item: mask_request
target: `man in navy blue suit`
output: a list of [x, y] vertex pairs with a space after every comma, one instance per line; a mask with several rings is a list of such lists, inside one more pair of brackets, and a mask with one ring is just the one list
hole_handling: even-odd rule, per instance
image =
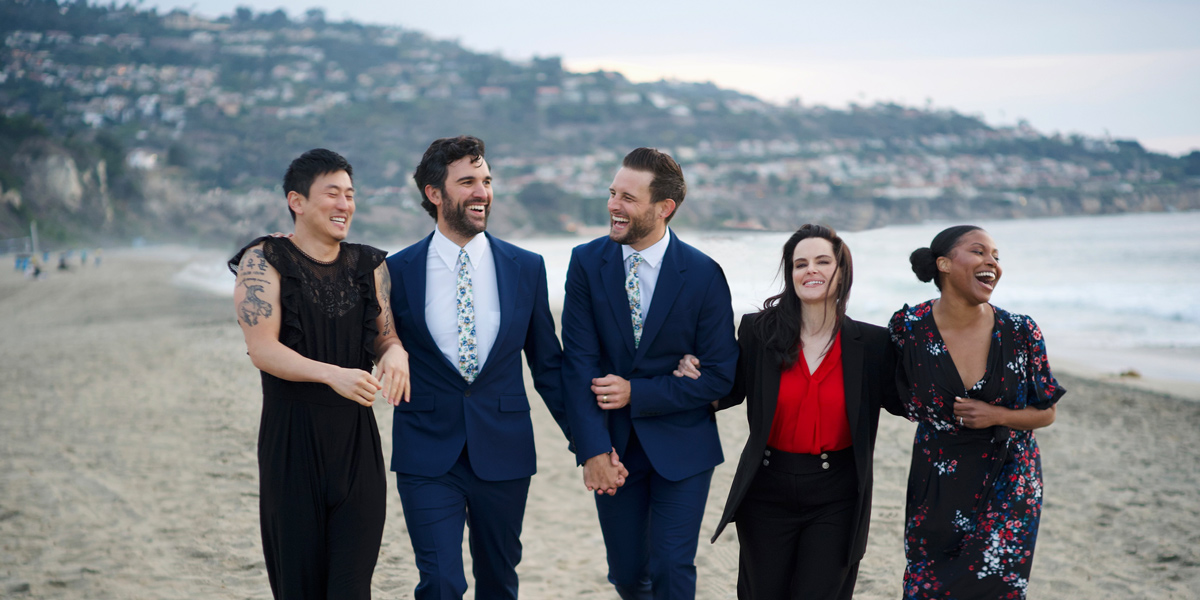
[[536, 470], [533, 430], [520, 359], [524, 350], [537, 391], [564, 432], [568, 432], [561, 391], [561, 352], [548, 302], [546, 273], [543, 258], [484, 233], [493, 199], [492, 180], [481, 139], [465, 136], [435, 140], [425, 153], [414, 175], [425, 208], [438, 224], [428, 237], [386, 259], [393, 284], [391, 299], [400, 338], [410, 355], [411, 402], [394, 402], [392, 470], [396, 472], [398, 489], [420, 576], [414, 595], [417, 600], [462, 598], [467, 588], [461, 555], [464, 524], [468, 525], [477, 599], [516, 599], [518, 586], [515, 568], [521, 557], [520, 536], [530, 479]]
[[[668, 154], [641, 147], [627, 155], [609, 190], [610, 235], [574, 248], [568, 271], [563, 315], [564, 395], [577, 459], [584, 467], [585, 486], [597, 491], [596, 504], [607, 551], [609, 577], [621, 598], [690, 599], [695, 596], [696, 576], [694, 561], [702, 518], [713, 468], [723, 460], [712, 403], [727, 394], [732, 387], [737, 357], [730, 292], [722, 270], [715, 261], [679, 239], [666, 225], [687, 194], [682, 169]], [[704, 377], [696, 380], [672, 376], [681, 356], [694, 352], [706, 368]], [[620, 456], [628, 475], [622, 487], [611, 493], [620, 476], [609, 453]]]

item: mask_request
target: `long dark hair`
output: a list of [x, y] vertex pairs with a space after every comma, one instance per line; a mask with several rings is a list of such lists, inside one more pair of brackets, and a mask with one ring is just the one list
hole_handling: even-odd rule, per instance
[[850, 250], [833, 229], [822, 225], [807, 224], [799, 228], [784, 244], [780, 268], [784, 283], [784, 290], [779, 294], [767, 298], [756, 324], [759, 338], [763, 340], [767, 348], [780, 357], [781, 365], [785, 370], [794, 366], [799, 359], [801, 340], [801, 322], [803, 305], [797, 295], [792, 275], [794, 250], [800, 241], [810, 238], [822, 238], [831, 243], [836, 264], [835, 274], [840, 274], [834, 294], [836, 299], [836, 318], [829, 342], [831, 344], [839, 332], [844, 318], [853, 278], [853, 264]]

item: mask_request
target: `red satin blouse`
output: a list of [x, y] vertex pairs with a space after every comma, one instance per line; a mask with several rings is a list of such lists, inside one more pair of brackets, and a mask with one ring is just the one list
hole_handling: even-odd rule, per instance
[[810, 372], [802, 350], [795, 365], [781, 374], [779, 394], [768, 444], [772, 447], [787, 452], [803, 454], [816, 454], [848, 448], [853, 444], [846, 410], [841, 345], [841, 333], [839, 332], [826, 356], [822, 360], [814, 374]]

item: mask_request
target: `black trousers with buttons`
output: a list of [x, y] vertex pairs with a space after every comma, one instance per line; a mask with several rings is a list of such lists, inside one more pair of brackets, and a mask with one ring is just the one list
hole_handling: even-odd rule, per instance
[[851, 599], [859, 563], [847, 564], [857, 501], [857, 481], [852, 448], [816, 455], [794, 454], [768, 448], [744, 500], [740, 504], [735, 517], [740, 547], [738, 586], [738, 598], [744, 600], [800, 599], [813, 600]]

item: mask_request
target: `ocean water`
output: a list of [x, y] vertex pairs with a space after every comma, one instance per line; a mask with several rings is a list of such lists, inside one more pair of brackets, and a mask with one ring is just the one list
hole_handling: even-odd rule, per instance
[[[1057, 359], [1097, 372], [1112, 373], [1133, 369], [1148, 377], [1200, 382], [1200, 212], [1189, 212], [973, 222], [987, 229], [999, 246], [1003, 274], [991, 299], [994, 305], [1033, 317], [1045, 333], [1052, 364]], [[854, 257], [854, 282], [847, 314], [860, 320], [882, 325], [904, 304], [914, 304], [937, 296], [934, 284], [919, 282], [911, 272], [907, 256], [915, 248], [929, 244], [935, 234], [952, 223], [924, 223], [842, 234]], [[778, 271], [782, 246], [791, 233], [680, 231], [680, 238], [710, 255], [722, 265], [730, 285], [736, 315], [757, 310], [765, 298], [783, 289]], [[561, 307], [570, 249], [585, 240], [574, 238], [534, 238], [512, 241], [545, 257], [552, 305]], [[197, 261], [181, 272], [177, 282], [195, 289], [232, 292], [232, 278], [220, 265]], [[403, 244], [383, 247], [393, 253]]]

